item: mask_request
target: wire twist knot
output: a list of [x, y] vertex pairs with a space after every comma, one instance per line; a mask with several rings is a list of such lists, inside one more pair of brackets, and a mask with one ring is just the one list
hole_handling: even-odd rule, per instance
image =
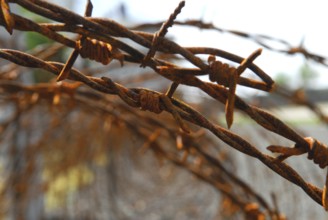
[[[306, 137], [305, 140], [309, 143], [309, 147], [310, 149], [308, 153], [308, 159], [313, 160], [315, 164], [318, 164], [320, 168], [324, 168], [328, 166], [328, 147], [324, 144], [311, 137]], [[322, 204], [326, 211], [328, 211], [328, 169], [327, 171], [326, 180], [325, 184], [323, 188], [322, 199]]]
[[210, 81], [215, 82], [226, 87], [230, 86], [229, 85], [230, 77], [236, 70], [236, 68], [232, 67], [225, 63], [223, 63], [220, 61], [212, 60], [214, 61], [209, 61], [211, 71], [209, 73], [209, 77]]
[[158, 114], [162, 112], [163, 110], [160, 106], [160, 95], [156, 93], [149, 91], [145, 90], [141, 90], [139, 94], [140, 96], [140, 105], [142, 110], [147, 110]]
[[320, 168], [324, 168], [328, 166], [328, 150], [327, 146], [313, 138], [309, 137], [305, 137], [307, 138], [303, 138], [309, 143], [309, 147], [310, 149], [308, 153], [308, 159], [313, 160], [315, 164], [318, 164]]
[[94, 60], [103, 64], [106, 65], [110, 63], [112, 59], [112, 47], [110, 44], [94, 39], [89, 38], [85, 38], [85, 39], [78, 41], [78, 46], [81, 57], [86, 58], [90, 58], [88, 59]]

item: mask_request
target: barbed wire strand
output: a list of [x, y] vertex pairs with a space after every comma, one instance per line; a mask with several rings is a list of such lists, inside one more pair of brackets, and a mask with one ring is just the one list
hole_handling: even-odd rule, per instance
[[[71, 69], [67, 79], [78, 81], [100, 92], [117, 95], [130, 106], [141, 108], [157, 113], [161, 110], [171, 113], [179, 125], [186, 132], [190, 131], [183, 123], [183, 119], [208, 130], [230, 146], [250, 156], [258, 159], [276, 173], [303, 189], [314, 201], [325, 206], [326, 190], [322, 190], [304, 181], [300, 175], [288, 165], [280, 160], [272, 157], [261, 152], [241, 137], [211, 122], [191, 107], [180, 101], [164, 94], [142, 88], [134, 88], [130, 89], [112, 81], [108, 78], [100, 78], [87, 76], [75, 69]], [[144, 54], [114, 37], [128, 38], [136, 43], [151, 49], [152, 45], [151, 40], [155, 38], [153, 34], [131, 31], [114, 21], [108, 19], [90, 18], [78, 15], [66, 9], [45, 1], [37, 0], [31, 2], [24, 0], [12, 0], [7, 2], [18, 4], [30, 11], [35, 12], [47, 18], [63, 23], [76, 31], [80, 31], [82, 35], [90, 32], [98, 39], [102, 38], [109, 44], [113, 43], [118, 48], [123, 51], [120, 55], [127, 61], [141, 64], [144, 59]], [[219, 56], [241, 64], [244, 59], [236, 55], [214, 48], [201, 48], [197, 47], [185, 48], [170, 40], [158, 36], [158, 45], [157, 50], [162, 52], [180, 55], [197, 67], [191, 71], [177, 66], [168, 62], [154, 58], [148, 60], [147, 65], [152, 68], [155, 72], [177, 84], [182, 84], [200, 89], [213, 98], [224, 104], [229, 100], [229, 90], [223, 85], [205, 82], [195, 76], [208, 74], [211, 72], [211, 68], [195, 54], [203, 54]], [[249, 105], [236, 95], [233, 106], [246, 114], [264, 128], [280, 135], [294, 142], [301, 152], [310, 154], [316, 164], [321, 154], [314, 154], [308, 139], [301, 136], [291, 128], [273, 115], [255, 106]], [[9, 22], [1, 16], [0, 23], [10, 30], [34, 31], [69, 47], [75, 48], [77, 43], [56, 32], [64, 26], [56, 25], [38, 24], [28, 19], [8, 12], [7, 17], [15, 22]], [[53, 73], [58, 76], [64, 65], [56, 62], [46, 61], [20, 51], [8, 49], [0, 49], [0, 57], [22, 66], [33, 68], [40, 68]], [[266, 73], [254, 64], [250, 64], [248, 68], [255, 72], [265, 82], [257, 83], [243, 79], [244, 85], [255, 85], [267, 91], [274, 89], [274, 82]], [[306, 53], [302, 50], [294, 50], [287, 53], [301, 52], [306, 56], [315, 60], [313, 54]], [[141, 104], [141, 96], [147, 90], [147, 104]], [[323, 152], [327, 152], [327, 148], [320, 148]], [[158, 96], [162, 98], [153, 98]], [[325, 60], [319, 59], [320, 62]]]
[[[327, 60], [328, 58], [311, 52], [304, 48], [303, 43], [305, 42], [301, 42], [298, 46], [292, 46], [292, 44], [282, 39], [277, 38], [270, 36], [262, 34], [257, 34], [245, 32], [243, 31], [233, 30], [222, 28], [216, 26], [212, 23], [207, 23], [200, 20], [192, 19], [184, 21], [175, 21], [175, 25], [194, 27], [198, 28], [202, 30], [215, 30], [222, 33], [228, 33], [234, 35], [251, 40], [256, 43], [265, 48], [272, 51], [290, 55], [301, 54], [307, 59], [308, 59], [321, 64], [325, 66], [328, 66]], [[158, 28], [161, 23], [159, 22], [157, 23], [144, 23], [144, 24], [131, 27], [129, 28], [139, 30], [149, 28]], [[285, 48], [281, 49], [273, 45], [279, 45]]]
[[[176, 111], [180, 114], [180, 117], [199, 126], [206, 128], [223, 141], [232, 147], [250, 156], [257, 158], [270, 168], [283, 177], [299, 186], [314, 200], [320, 204], [322, 204], [321, 198], [322, 190], [310, 184], [308, 184], [290, 167], [286, 164], [274, 158], [262, 153], [249, 143], [237, 135], [225, 129], [213, 124], [199, 113], [190, 107], [172, 98], [172, 103], [177, 107]], [[106, 87], [106, 83], [101, 79], [93, 77], [88, 77], [84, 75], [76, 70], [72, 69], [70, 76], [73, 79], [80, 81], [94, 89], [103, 92], [111, 94], [117, 94], [119, 89], [121, 94], [123, 93], [128, 97], [134, 100], [132, 107], [140, 106], [140, 96], [137, 94], [144, 89], [128, 89], [114, 82], [113, 87]], [[272, 115], [256, 108], [257, 107], [251, 107], [241, 101], [240, 97], [236, 97], [236, 104], [241, 103], [249, 108], [241, 109], [246, 111], [255, 113], [255, 117], [260, 118], [265, 121], [260, 123], [269, 123], [265, 126], [270, 130], [285, 134], [283, 135], [292, 140], [296, 138], [303, 141], [297, 142], [299, 145], [305, 147], [303, 142], [308, 143], [305, 140], [290, 128]], [[20, 65], [31, 67], [38, 67], [52, 72], [58, 75], [63, 64], [59, 64], [54, 62], [46, 62], [44, 61], [18, 51], [0, 49], [0, 57], [5, 58]], [[128, 100], [126, 104], [132, 104]], [[12, 56], [3, 56], [8, 54]], [[271, 126], [275, 126], [274, 130]], [[122, 98], [125, 101], [128, 99]]]
[[[200, 167], [192, 162], [191, 164], [187, 163], [187, 160], [180, 161], [179, 156], [172, 155], [166, 158], [188, 169], [198, 177], [210, 183], [225, 195], [240, 206], [241, 210], [246, 214], [250, 211], [246, 208], [250, 202], [254, 196], [255, 201], [268, 212], [268, 214], [273, 220], [278, 215], [261, 196], [255, 193], [252, 188], [230, 172], [220, 163], [220, 161], [203, 151], [195, 142], [199, 142], [203, 132], [199, 133], [200, 134], [195, 133], [188, 135], [184, 132], [181, 132], [183, 148], [187, 148], [191, 147], [199, 152], [205, 161], [204, 161]], [[76, 90], [80, 84], [68, 83], [64, 81], [59, 83], [46, 83], [27, 86], [18, 82], [6, 81], [2, 81], [0, 84], [0, 88], [11, 94], [26, 92], [31, 94], [31, 105], [36, 105], [37, 99], [34, 98], [36, 93], [45, 98], [45, 92], [48, 94], [46, 97], [55, 97], [58, 93], [62, 94], [68, 94], [70, 98], [83, 103], [88, 106], [94, 113], [97, 109], [115, 116], [115, 112], [107, 108], [108, 104], [97, 102], [99, 100], [106, 100], [106, 97], [98, 93], [94, 93], [92, 96], [93, 99], [83, 99], [85, 95], [89, 96], [91, 94], [86, 94], [81, 91]], [[138, 124], [133, 121], [127, 120], [129, 117], [120, 119], [130, 127], [131, 127], [131, 131], [143, 136], [147, 140], [143, 147], [139, 151], [146, 151], [151, 145], [151, 150], [162, 154], [164, 149], [161, 147], [159, 152], [158, 151], [157, 147], [154, 147], [155, 141], [157, 142], [155, 146], [160, 145], [161, 141], [158, 138], [162, 135], [163, 131], [170, 132], [170, 134], [173, 138], [177, 135], [175, 130], [168, 127], [160, 121], [155, 120], [151, 118], [147, 118], [143, 115], [143, 121]], [[154, 123], [161, 127], [150, 135], [147, 133], [143, 133], [141, 129], [146, 123], [152, 124]], [[218, 168], [226, 177], [224, 177], [216, 171], [210, 175], [208, 175], [208, 169], [213, 169], [213, 166]], [[235, 185], [230, 189], [234, 189], [229, 191], [226, 184]], [[135, 111], [128, 111], [133, 114], [138, 113]], [[241, 200], [242, 194], [245, 194], [245, 198]], [[205, 166], [207, 160], [210, 165]], [[242, 192], [236, 189], [239, 188], [243, 191]], [[41, 142], [36, 145], [43, 145]], [[120, 105], [127, 110], [124, 105]], [[196, 156], [194, 152], [192, 156]], [[223, 177], [218, 178], [218, 175]], [[96, 96], [97, 100], [94, 100]], [[51, 129], [49, 129], [48, 135]], [[205, 143], [201, 140], [203, 144]]]

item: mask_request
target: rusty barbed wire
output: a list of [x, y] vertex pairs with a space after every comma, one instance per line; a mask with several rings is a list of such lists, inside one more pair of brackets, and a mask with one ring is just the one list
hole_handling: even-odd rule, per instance
[[0, 17], [4, 22], [4, 26], [8, 32], [8, 33], [12, 34], [14, 22], [13, 17], [12, 19], [9, 7], [7, 0], [1, 0]]
[[[70, 71], [74, 63], [78, 56], [79, 52], [83, 54], [86, 57], [88, 57], [88, 53], [86, 53], [90, 50], [86, 49], [83, 50], [83, 48], [88, 48], [88, 42], [90, 42], [85, 36], [81, 36], [77, 43], [77, 48], [74, 49], [66, 63], [61, 72], [57, 78], [57, 81], [61, 81], [67, 78]], [[90, 17], [92, 13], [93, 7], [93, 6], [90, 0], [88, 0], [87, 3], [84, 16], [86, 17]], [[104, 47], [104, 45], [98, 44], [92, 44], [94, 48], [97, 48], [100, 53], [101, 52], [105, 52], [106, 56], [108, 54], [107, 47]], [[89, 58], [90, 56], [92, 60], [96, 56], [89, 55]], [[100, 45], [101, 50], [99, 51], [99, 50], [100, 49], [95, 46]], [[104, 61], [102, 62], [108, 62], [106, 61], [108, 60]], [[84, 45], [82, 46], [79, 45]], [[99, 60], [101, 59], [96, 59]]]
[[250, 63], [251, 64], [256, 58], [256, 57], [260, 55], [262, 50], [260, 49], [252, 53], [248, 58], [244, 59], [242, 63], [237, 68], [231, 67], [227, 64], [223, 64], [222, 62], [216, 60], [215, 56], [209, 56], [208, 60], [211, 70], [209, 74], [209, 78], [212, 82], [214, 81], [221, 85], [226, 86], [224, 87], [229, 87], [229, 91], [228, 98], [226, 102], [226, 108], [225, 106], [226, 116], [226, 120], [228, 128], [230, 128], [233, 122], [233, 115], [235, 99], [236, 85], [238, 81], [239, 76], [243, 73]]
[[[150, 115], [148, 114], [142, 116], [144, 122], [138, 123], [129, 120], [125, 117], [119, 118], [130, 127], [131, 131], [137, 133], [143, 137], [146, 141], [144, 149], [148, 149], [147, 145], [151, 145], [150, 149], [160, 154], [166, 158], [179, 165], [188, 169], [193, 173], [208, 182], [213, 184], [217, 189], [228, 196], [230, 199], [235, 200], [245, 194], [245, 198], [234, 201], [240, 205], [241, 211], [247, 212], [246, 205], [252, 201], [254, 204], [258, 202], [260, 207], [262, 207], [273, 220], [277, 213], [268, 205], [262, 197], [254, 192], [251, 187], [235, 176], [224, 167], [219, 160], [205, 152], [195, 141], [204, 143], [203, 136], [204, 138], [203, 132], [194, 133], [188, 136], [185, 132], [179, 132], [180, 135], [176, 138], [182, 137], [182, 146], [180, 150], [178, 145], [177, 148], [180, 151], [187, 148], [195, 149], [200, 153], [199, 157], [193, 149], [191, 155], [195, 158], [204, 157], [201, 167], [208, 173], [208, 169], [212, 169], [217, 174], [208, 176], [199, 170], [199, 163], [194, 163], [192, 160], [190, 165], [186, 160], [181, 160], [179, 154], [168, 154], [166, 149], [164, 150], [163, 146], [159, 149], [153, 145], [162, 145], [162, 143], [160, 137], [164, 135], [163, 133], [170, 132], [170, 136], [175, 137], [177, 135], [174, 127], [170, 128], [162, 122], [150, 117], [146, 118]], [[83, 104], [89, 106], [93, 111], [97, 109], [104, 112], [110, 112], [110, 114], [115, 114], [107, 107], [111, 105], [104, 103], [100, 103], [95, 100], [95, 97], [100, 100], [108, 100], [105, 96], [96, 93], [92, 95], [92, 99], [84, 99], [90, 96], [90, 94], [86, 95], [85, 93], [75, 90], [80, 86], [65, 82], [57, 83], [52, 83], [32, 86], [28, 86], [15, 82], [7, 81], [0, 84], [1, 89], [10, 94], [22, 93], [23, 92], [31, 94], [31, 103], [35, 104], [39, 99], [32, 98], [37, 94], [44, 99], [49, 99], [50, 103], [53, 103], [52, 98], [56, 96], [59, 91], [61, 95], [67, 94], [69, 99], [74, 98], [75, 101], [85, 103]], [[147, 133], [143, 133], [139, 128], [145, 126], [141, 124], [154, 124], [149, 121], [150, 119], [157, 124], [160, 123], [160, 130], [156, 130], [152, 135], [148, 135], [149, 131]], [[230, 185], [235, 185], [229, 191], [219, 182], [221, 178], [224, 178], [225, 184]], [[225, 177], [223, 177], [217, 172], [223, 172]], [[236, 186], [241, 187], [239, 191], [236, 190]], [[216, 167], [220, 170], [215, 171], [214, 167]], [[129, 112], [135, 114], [135, 110]], [[138, 114], [136, 118], [141, 118]], [[184, 158], [190, 157], [188, 154]], [[122, 107], [127, 108], [123, 104]], [[208, 165], [205, 163], [211, 163]], [[140, 93], [144, 91], [143, 89]], [[215, 184], [217, 182], [220, 184]]]
[[[206, 128], [223, 141], [234, 148], [250, 156], [257, 158], [280, 175], [302, 188], [309, 196], [320, 204], [322, 204], [321, 197], [322, 191], [310, 184], [308, 184], [290, 167], [286, 164], [278, 161], [274, 158], [262, 153], [249, 143], [235, 134], [225, 129], [213, 124], [196, 111], [177, 100], [173, 99], [172, 102], [177, 109], [173, 110], [179, 113], [180, 117], [197, 125]], [[128, 104], [133, 107], [141, 107], [139, 92], [145, 89], [128, 89], [116, 83], [111, 83], [112, 87], [106, 87], [109, 80], [105, 78], [101, 79], [85, 76], [81, 73], [73, 69], [70, 74], [71, 79], [74, 79], [82, 82], [94, 89], [103, 92], [111, 94], [117, 94]], [[255, 107], [250, 107], [237, 96], [236, 99], [236, 106], [247, 113], [256, 120], [270, 130], [286, 137], [292, 140], [295, 139], [300, 146], [306, 150], [308, 146], [306, 141], [293, 130], [272, 115]], [[60, 71], [60, 64], [51, 62], [46, 62], [21, 52], [10, 50], [2, 50], [0, 52], [0, 57], [5, 57], [9, 60], [18, 64], [31, 67], [40, 67], [50, 71], [58, 75]], [[214, 84], [202, 82], [206, 85], [212, 85]], [[167, 111], [174, 111], [171, 109], [164, 109]], [[12, 55], [16, 56], [3, 56], [8, 54]], [[229, 91], [221, 90], [227, 93]], [[16, 58], [20, 56], [20, 60]], [[25, 63], [27, 59], [29, 63]]]
[[149, 59], [150, 59], [155, 55], [157, 47], [159, 43], [159, 39], [164, 37], [168, 31], [168, 28], [172, 26], [178, 14], [181, 13], [182, 8], [185, 6], [185, 1], [181, 1], [178, 6], [173, 13], [173, 14], [170, 15], [169, 19], [165, 22], [164, 22], [159, 31], [155, 33], [152, 41], [152, 45], [144, 59], [141, 65], [141, 67], [145, 67]]
[[[294, 46], [290, 43], [285, 40], [266, 35], [262, 34], [257, 34], [236, 30], [232, 30], [218, 27], [213, 24], [209, 22], [207, 23], [200, 20], [191, 19], [184, 21], [175, 21], [174, 24], [177, 25], [194, 27], [198, 28], [202, 30], [215, 30], [222, 33], [227, 33], [248, 39], [252, 41], [269, 50], [280, 53], [289, 54], [287, 55], [301, 54], [307, 59], [321, 64], [328, 67], [328, 58], [321, 55], [316, 54], [309, 51], [303, 46], [303, 40], [298, 46]], [[151, 23], [134, 26], [129, 28], [134, 29], [157, 28], [161, 25], [161, 21], [157, 23]], [[284, 47], [284, 49], [276, 48], [273, 44], [279, 44]]]
[[[327, 148], [314, 139], [310, 142], [308, 137], [303, 137], [275, 116], [257, 107], [248, 104], [235, 94], [236, 84], [264, 91], [270, 91], [274, 89], [274, 82], [270, 76], [252, 62], [262, 52], [258, 50], [246, 59], [222, 50], [214, 48], [183, 47], [168, 39], [164, 38], [165, 32], [158, 32], [163, 34], [153, 34], [131, 30], [110, 19], [91, 18], [90, 0], [84, 17], [73, 12], [46, 1], [38, 0], [31, 1], [23, 0], [9, 0], [8, 2], [20, 5], [26, 9], [58, 23], [37, 23], [29, 19], [11, 12], [7, 1], [3, 0], [1, 5], [2, 13], [0, 17], [0, 24], [6, 28], [9, 33], [16, 30], [37, 32], [57, 42], [74, 49], [73, 53], [65, 64], [52, 61], [46, 61], [21, 51], [9, 49], [0, 49], [0, 57], [18, 65], [26, 67], [43, 69], [56, 75], [58, 80], [70, 79], [78, 83], [73, 85], [64, 83], [60, 84], [49, 84], [37, 86], [28, 86], [20, 85], [10, 82], [1, 82], [0, 87], [7, 92], [15, 93], [20, 90], [32, 91], [40, 94], [46, 92], [54, 92], [58, 95], [53, 97], [53, 102], [57, 104], [61, 92], [73, 94], [79, 86], [83, 84], [98, 92], [117, 96], [130, 106], [158, 114], [164, 111], [169, 113], [177, 123], [183, 132], [193, 134], [190, 124], [206, 129], [231, 147], [243, 153], [259, 160], [276, 173], [301, 188], [316, 202], [327, 209], [327, 179], [325, 187], [321, 189], [307, 182], [291, 167], [282, 161], [287, 158], [285, 152], [290, 152], [289, 148], [277, 148], [269, 147], [268, 149], [275, 152], [283, 153], [282, 157], [275, 158], [262, 152], [242, 137], [210, 121], [189, 105], [173, 97], [175, 91], [179, 84], [197, 88], [226, 106], [226, 117], [228, 128], [233, 124], [233, 109], [239, 109], [264, 128], [294, 142], [299, 153], [309, 153], [311, 159], [322, 168], [327, 167]], [[113, 59], [118, 59], [121, 63], [126, 62], [149, 66], [153, 71], [172, 82], [166, 94], [144, 88], [128, 88], [105, 77], [100, 78], [86, 75], [72, 67], [78, 54], [104, 64], [108, 64]], [[217, 184], [216, 176], [205, 175], [206, 171], [200, 171], [191, 166], [185, 158], [182, 162], [159, 147], [155, 148], [167, 158], [175, 163], [185, 167], [205, 181], [210, 182], [222, 192], [225, 192]], [[156, 51], [169, 54], [179, 54], [196, 68], [185, 68], [164, 60], [154, 57]], [[262, 215], [256, 207], [246, 202], [235, 201], [251, 216], [256, 216], [260, 219]], [[309, 53], [304, 50], [298, 50], [294, 49], [283, 51], [290, 54], [301, 53], [308, 58], [324, 63], [325, 59]], [[149, 50], [148, 58], [140, 51], [119, 39], [120, 38], [127, 38]], [[240, 76], [247, 67], [261, 78], [262, 82], [249, 79]], [[221, 57], [240, 64], [238, 68], [230, 68], [215, 59]], [[184, 3], [180, 3], [178, 7], [162, 30], [167, 30], [175, 18], [179, 14]], [[59, 33], [63, 31], [77, 33], [81, 38], [76, 41], [70, 39]], [[269, 39], [264, 36], [252, 36], [248, 34], [230, 31], [232, 33], [247, 37]], [[210, 164], [217, 160], [205, 155], [198, 150], [202, 157]], [[206, 82], [198, 78], [199, 75], [208, 75], [210, 80], [217, 83]], [[209, 56], [208, 64], [196, 55], [205, 54]], [[156, 143], [155, 138], [151, 138], [148, 143]], [[196, 23], [187, 23], [183, 24], [197, 26]], [[297, 154], [288, 154], [289, 157]], [[267, 206], [261, 201], [263, 207]], [[269, 213], [275, 213], [271, 209]]]

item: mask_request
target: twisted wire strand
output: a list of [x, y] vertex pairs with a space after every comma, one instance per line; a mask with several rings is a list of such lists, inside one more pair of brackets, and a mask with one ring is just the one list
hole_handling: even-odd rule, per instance
[[[292, 55], [299, 54], [303, 55], [305, 58], [321, 64], [328, 67], [328, 58], [324, 56], [311, 52], [303, 47], [303, 42], [298, 46], [292, 46], [292, 44], [283, 39], [281, 39], [267, 35], [250, 33], [244, 31], [232, 30], [223, 28], [216, 26], [212, 23], [208, 23], [201, 20], [191, 19], [183, 21], [175, 21], [174, 24], [184, 26], [189, 26], [198, 28], [202, 30], [214, 30], [223, 33], [228, 33], [240, 37], [248, 39], [269, 50], [280, 53], [288, 55]], [[133, 29], [143, 29], [148, 27], [157, 28], [163, 23], [159, 22], [157, 23], [148, 23], [131, 27]], [[276, 45], [280, 45], [280, 47], [274, 46]], [[283, 49], [279, 49], [282, 45]]]
[[147, 110], [158, 114], [162, 112], [163, 110], [160, 105], [160, 95], [147, 90], [141, 90], [139, 94], [140, 96], [140, 105], [142, 110]]
[[89, 58], [90, 60], [94, 60], [105, 65], [109, 64], [112, 60], [112, 51], [113, 49], [111, 45], [107, 43], [101, 41], [95, 40], [97, 39], [86, 38], [86, 39], [78, 41], [78, 46], [81, 57], [85, 58]]
[[[187, 105], [175, 99], [160, 95], [156, 92], [144, 92], [145, 89], [129, 89], [105, 78], [88, 77], [75, 69], [70, 69], [69, 79], [79, 81], [96, 90], [109, 94], [116, 94], [129, 105], [158, 113], [164, 110], [170, 112], [183, 129], [182, 119], [207, 129], [230, 146], [244, 153], [260, 160], [267, 166], [286, 179], [301, 187], [313, 200], [322, 205], [328, 202], [322, 201], [321, 197], [326, 191], [326, 187], [322, 190], [304, 181], [298, 173], [286, 164], [261, 152], [241, 137], [212, 123], [199, 113]], [[31, 2], [23, 0], [10, 0], [32, 11], [42, 11], [43, 15], [50, 17], [57, 21], [73, 25], [82, 25], [81, 29], [91, 31], [94, 35], [105, 36], [122, 36], [128, 38], [141, 45], [152, 48], [150, 39], [153, 35], [142, 33], [133, 32], [111, 20], [105, 20], [83, 17], [48, 2], [37, 0]], [[276, 117], [254, 106], [250, 106], [236, 95], [235, 106], [246, 113], [263, 127], [295, 142], [303, 152], [311, 152], [314, 162], [322, 166], [328, 166], [319, 155], [323, 148], [316, 144], [310, 149], [308, 141]], [[219, 85], [202, 81], [192, 74], [176, 74], [176, 72], [163, 72], [159, 66], [167, 65], [164, 68], [170, 68], [174, 65], [155, 59], [150, 59], [148, 65], [164, 77], [178, 84], [182, 84], [199, 88], [210, 96], [224, 104], [228, 97], [228, 90]], [[212, 48], [184, 48], [169, 40], [160, 39], [159, 50], [174, 54], [180, 54], [188, 61], [196, 66], [198, 71], [208, 74], [210, 67], [194, 54], [220, 55], [233, 61], [241, 63], [245, 60], [235, 55]], [[0, 49], [0, 57], [23, 66], [34, 68], [41, 68], [58, 75], [64, 64], [48, 61], [44, 61], [35, 57], [19, 51]], [[24, 18], [11, 14], [16, 23], [12, 27], [24, 30], [33, 30], [75, 49], [77, 43], [68, 39], [57, 33], [57, 31], [47, 26], [43, 26]], [[91, 39], [88, 43], [86, 51], [93, 50], [92, 52], [99, 50], [109, 51], [108, 46]], [[270, 77], [253, 64], [248, 67], [261, 75], [264, 82], [271, 88], [274, 83]], [[142, 63], [143, 54], [130, 50], [129, 57], [135, 62]], [[83, 51], [84, 56], [99, 62], [107, 62], [107, 55], [100, 58]], [[3, 26], [8, 24], [0, 18], [0, 22]], [[46, 11], [51, 11], [51, 15], [47, 15]], [[216, 80], [216, 76], [209, 76]], [[39, 6], [33, 8], [31, 5]], [[228, 68], [220, 66], [224, 69]]]
[[217, 83], [226, 87], [229, 87], [229, 81], [230, 77], [229, 76], [233, 75], [233, 74], [236, 70], [236, 68], [232, 67], [227, 64], [220, 61], [212, 61], [214, 62], [210, 62], [210, 66], [211, 70], [209, 73], [209, 79], [213, 82], [217, 82]]
[[[176, 107], [175, 111], [184, 119], [209, 130], [219, 138], [232, 147], [246, 154], [259, 159], [266, 165], [272, 169], [277, 173], [302, 188], [313, 199], [320, 204], [322, 204], [321, 196], [323, 191], [309, 184], [308, 184], [290, 167], [283, 163], [277, 163], [276, 159], [270, 157], [261, 153], [254, 147], [244, 139], [212, 123], [199, 113], [182, 103], [172, 98], [172, 104]], [[307, 142], [290, 128], [272, 115], [254, 107], [249, 106], [237, 97], [236, 102], [237, 106], [246, 112], [253, 113], [252, 118], [259, 120], [263, 120], [263, 122], [259, 121], [260, 123], [265, 125], [267, 129], [274, 131], [304, 146]], [[88, 77], [77, 71], [72, 69], [70, 74], [70, 78], [84, 83], [92, 88], [105, 93], [113, 94], [117, 94], [130, 105], [136, 107], [140, 107], [139, 101], [136, 92], [141, 91], [138, 89], [130, 90], [121, 86], [120, 85], [121, 90], [117, 90], [117, 86], [110, 86], [104, 81], [104, 77], [100, 80], [94, 77]], [[56, 63], [43, 61], [32, 56], [18, 51], [0, 49], [0, 57], [4, 58], [23, 66], [43, 68], [58, 75], [60, 71], [60, 66]], [[217, 91], [213, 90], [211, 84], [205, 83], [201, 83], [200, 87], [210, 92], [209, 95], [214, 95]]]
[[[328, 166], [328, 147], [324, 144], [311, 137], [307, 137], [309, 138], [305, 138], [308, 142], [310, 146], [310, 150], [308, 153], [308, 159], [313, 160], [314, 163], [319, 165], [319, 167], [323, 169], [324, 168]], [[322, 204], [326, 211], [328, 211], [328, 194], [327, 190], [328, 186], [328, 170], [327, 168], [327, 172], [325, 184], [323, 188], [322, 197]]]

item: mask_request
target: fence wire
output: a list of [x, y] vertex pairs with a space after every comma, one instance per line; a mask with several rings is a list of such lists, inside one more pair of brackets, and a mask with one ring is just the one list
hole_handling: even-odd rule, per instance
[[[182, 22], [175, 21], [184, 6], [183, 0], [165, 23], [146, 24], [130, 28], [124, 26], [111, 19], [92, 17], [92, 3], [88, 0], [84, 17], [50, 2], [38, 0], [31, 1], [23, 0], [1, 0], [0, 24], [5, 27], [9, 34], [17, 31], [28, 32], [36, 32], [58, 43], [38, 51], [25, 52], [13, 49], [0, 49], [0, 57], [12, 63], [6, 65], [0, 76], [1, 99], [16, 106], [14, 114], [2, 122], [1, 136], [5, 136], [22, 115], [41, 104], [41, 100], [48, 100], [47, 104], [54, 107], [63, 102], [67, 105], [74, 102], [86, 109], [92, 109], [115, 118], [111, 123], [122, 124], [133, 133], [145, 141], [141, 151], [151, 149], [159, 158], [164, 158], [189, 171], [218, 190], [231, 205], [244, 213], [245, 219], [262, 219], [266, 216], [272, 219], [285, 219], [278, 207], [276, 200], [273, 205], [265, 199], [251, 186], [246, 183], [225, 167], [225, 161], [213, 154], [221, 151], [215, 142], [203, 133], [205, 129], [234, 149], [260, 161], [278, 175], [299, 187], [315, 202], [328, 210], [327, 177], [324, 186], [316, 186], [308, 182], [283, 160], [296, 155], [308, 154], [308, 159], [323, 169], [328, 165], [328, 151], [327, 146], [311, 137], [304, 137], [271, 113], [260, 108], [249, 104], [235, 94], [236, 87], [240, 85], [268, 92], [276, 91], [286, 95], [284, 90], [276, 85], [269, 75], [252, 62], [262, 53], [260, 48], [246, 58], [216, 48], [200, 47], [183, 47], [164, 37], [172, 25], [184, 25], [227, 32], [250, 39], [268, 49], [288, 54], [302, 53], [306, 58], [327, 66], [326, 58], [309, 52], [301, 46], [293, 47], [285, 41], [262, 35], [257, 35], [217, 28], [213, 25], [194, 20]], [[190, 105], [174, 97], [179, 85], [197, 88], [213, 99], [225, 106], [225, 115], [227, 127], [233, 126], [235, 108], [241, 111], [263, 128], [295, 143], [293, 147], [270, 145], [267, 149], [280, 155], [276, 158], [252, 145], [248, 140], [206, 117]], [[165, 78], [171, 82], [171, 86], [164, 92], [138, 87], [130, 88], [106, 76], [98, 77], [72, 67], [78, 56], [106, 65], [115, 60], [124, 68], [131, 64], [135, 68], [150, 68], [153, 73]], [[18, 66], [33, 69], [42, 69], [57, 76], [56, 82], [42, 83], [28, 85], [11, 74]], [[9, 192], [15, 192], [16, 200], [23, 197], [27, 190], [17, 187], [25, 181], [28, 170], [24, 170], [7, 179], [7, 184], [18, 186], [1, 194], [7, 197]], [[48, 20], [48, 23], [39, 23], [21, 15], [11, 12], [10, 7], [15, 4]], [[56, 54], [63, 47], [74, 49], [67, 61], [63, 63], [46, 59], [52, 54]], [[59, 124], [54, 122], [52, 127], [45, 131], [39, 143], [33, 144], [34, 149], [40, 149], [54, 128], [60, 129]], [[313, 104], [299, 97], [294, 97], [296, 102], [309, 106], [323, 119], [327, 118]], [[175, 64], [172, 60], [177, 54], [187, 63], [194, 64], [193, 68]], [[152, 117], [166, 111], [172, 118], [176, 126], [159, 117]], [[241, 76], [247, 68], [254, 72], [260, 80], [251, 79]], [[287, 49], [274, 49], [266, 41], [280, 42]], [[220, 57], [239, 64], [236, 68], [218, 60]], [[150, 26], [158, 28], [156, 33], [148, 33], [140, 30]], [[124, 113], [119, 115], [110, 105], [117, 105]], [[73, 33], [79, 36], [73, 40], [63, 33]], [[118, 97], [127, 105], [123, 105], [108, 95]], [[207, 75], [211, 82], [203, 80], [197, 76]], [[207, 55], [209, 59], [205, 60], [196, 55]], [[74, 107], [62, 107], [67, 111], [73, 111]], [[174, 144], [175, 148], [167, 148], [166, 143]], [[146, 53], [134, 45], [147, 49]], [[57, 121], [65, 122], [65, 116]], [[68, 162], [64, 166], [74, 166]], [[166, 54], [170, 59], [164, 59]]]

